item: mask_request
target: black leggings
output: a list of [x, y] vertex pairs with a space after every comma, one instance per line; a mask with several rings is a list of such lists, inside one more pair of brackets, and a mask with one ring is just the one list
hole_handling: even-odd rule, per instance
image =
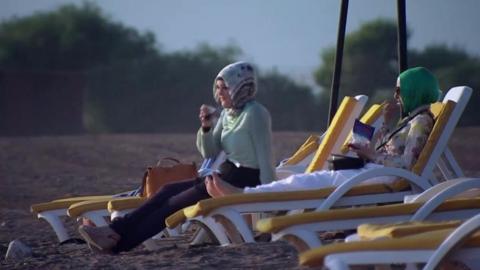
[[[168, 184], [161, 188], [155, 195], [136, 210], [120, 218], [115, 219], [109, 226], [122, 237], [112, 251], [116, 253], [130, 250], [161, 231], [165, 228], [165, 219], [170, 215], [181, 209], [194, 204], [201, 200], [209, 198], [204, 181], [204, 178], [197, 178]], [[237, 187], [242, 188], [248, 186], [255, 186], [260, 184], [259, 175], [259, 170], [243, 167], [237, 168], [233, 163], [226, 161], [220, 167], [221, 176], [223, 180]]]

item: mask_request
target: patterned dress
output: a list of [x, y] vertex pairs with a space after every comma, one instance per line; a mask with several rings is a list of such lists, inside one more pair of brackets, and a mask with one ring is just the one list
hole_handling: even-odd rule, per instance
[[[373, 162], [379, 164], [389, 167], [403, 168], [404, 169], [410, 170], [417, 160], [434, 125], [433, 116], [425, 105], [413, 111], [410, 115], [414, 116], [408, 123], [396, 133], [381, 147], [377, 150], [377, 154]], [[380, 130], [384, 139], [388, 138], [391, 133], [384, 125]]]
[[[381, 138], [379, 147], [376, 153], [376, 157], [362, 168], [358, 169], [338, 170], [320, 170], [309, 173], [295, 174], [283, 179], [254, 187], [248, 187], [244, 188], [244, 193], [271, 192], [291, 191], [300, 190], [317, 189], [334, 186], [338, 186], [357, 174], [370, 170], [383, 167], [395, 167], [410, 170], [417, 160], [433, 127], [434, 122], [433, 117], [427, 106], [422, 106], [411, 112], [409, 116], [399, 123], [395, 129], [389, 130], [384, 124], [376, 137]], [[361, 184], [390, 183], [397, 179], [393, 176], [380, 176], [366, 180]]]

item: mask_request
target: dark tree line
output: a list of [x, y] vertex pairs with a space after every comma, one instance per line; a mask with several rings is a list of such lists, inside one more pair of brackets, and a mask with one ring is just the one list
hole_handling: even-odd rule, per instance
[[[398, 72], [397, 67], [397, 50], [396, 25], [394, 21], [383, 19], [379, 19], [363, 24], [358, 30], [351, 33], [346, 36], [340, 91], [340, 96], [346, 95], [367, 94], [370, 98], [370, 102], [376, 102], [391, 97]], [[422, 50], [409, 49], [408, 61], [409, 66], [424, 66], [428, 68], [438, 77], [441, 89], [444, 93], [454, 86], [465, 85], [472, 87], [474, 91], [467, 107], [460, 121], [460, 125], [480, 125], [480, 114], [475, 113], [474, 107], [480, 103], [480, 79], [478, 75], [480, 71], [480, 58], [472, 56], [457, 48], [450, 48], [442, 44], [428, 46]], [[315, 75], [316, 82], [325, 89], [329, 89], [333, 72], [334, 56], [335, 52], [333, 47], [321, 52], [322, 65], [316, 70]], [[322, 104], [321, 108], [326, 108], [330, 92], [323, 92], [321, 98]]]
[[[152, 33], [141, 33], [109, 18], [95, 4], [87, 3], [80, 6], [68, 5], [51, 12], [39, 13], [24, 18], [12, 18], [0, 24], [0, 69], [20, 71], [45, 70], [51, 72], [79, 72], [85, 81], [85, 91], [83, 103], [83, 124], [88, 132], [192, 132], [198, 127], [197, 110], [202, 103], [213, 103], [212, 93], [213, 79], [222, 67], [241, 58], [241, 49], [235, 46], [215, 48], [203, 43], [193, 50], [170, 53], [164, 53]], [[368, 94], [373, 102], [390, 96], [397, 76], [396, 65], [396, 31], [394, 22], [381, 19], [364, 24], [358, 30], [348, 34], [346, 40], [340, 95]], [[258, 99], [271, 111], [274, 130], [319, 130], [325, 127], [329, 96], [327, 90], [316, 96], [308, 86], [299, 84], [286, 76], [274, 71], [260, 71]], [[468, 85], [476, 89], [480, 88], [480, 79], [476, 75], [480, 69], [480, 60], [459, 49], [454, 49], [441, 45], [433, 45], [421, 51], [409, 50], [409, 66], [422, 65], [428, 67], [439, 77], [442, 88], [446, 90], [455, 85]], [[321, 52], [322, 65], [313, 74], [319, 86], [328, 90], [332, 80], [334, 47]], [[473, 104], [478, 104], [480, 97], [477, 90], [461, 122], [465, 125], [480, 124], [480, 117], [473, 113]]]
[[[222, 67], [241, 58], [241, 50], [235, 46], [213, 48], [206, 44], [199, 45], [195, 50], [170, 53], [162, 52], [152, 33], [140, 33], [134, 29], [113, 21], [108, 17], [95, 5], [88, 3], [80, 7], [68, 5], [51, 12], [39, 13], [23, 18], [13, 18], [0, 24], [0, 68], [4, 70], [43, 70], [63, 72], [81, 71], [86, 81], [86, 91], [84, 103], [84, 124], [87, 131], [94, 132], [191, 132], [198, 127], [198, 108], [203, 103], [213, 103], [212, 91], [213, 79]], [[320, 125], [311, 125], [310, 119], [294, 117], [316, 109], [315, 101], [308, 87], [300, 85], [287, 77], [276, 73], [268, 73], [264, 75], [260, 72], [260, 99], [271, 109], [274, 129], [318, 130]], [[286, 100], [302, 102], [303, 106], [282, 106]]]

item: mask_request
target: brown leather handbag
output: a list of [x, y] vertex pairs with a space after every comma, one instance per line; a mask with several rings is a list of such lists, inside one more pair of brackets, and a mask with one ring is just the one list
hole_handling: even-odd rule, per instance
[[[164, 158], [159, 161], [155, 167], [148, 167], [144, 175], [143, 179], [142, 188], [143, 186], [142, 195], [148, 198], [152, 197], [160, 188], [167, 184], [177, 181], [197, 178], [198, 174], [197, 169], [195, 163], [182, 163], [178, 160], [173, 158]], [[166, 163], [170, 162], [170, 164]]]

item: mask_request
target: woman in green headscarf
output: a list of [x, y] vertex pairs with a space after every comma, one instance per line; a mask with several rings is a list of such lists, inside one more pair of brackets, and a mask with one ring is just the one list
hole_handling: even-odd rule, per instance
[[[394, 93], [394, 100], [386, 102], [384, 113], [384, 122], [372, 141], [369, 145], [350, 144], [351, 150], [367, 161], [366, 165], [360, 169], [338, 170], [334, 171], [322, 170], [310, 173], [298, 174], [267, 184], [241, 189], [231, 186], [214, 174], [213, 179], [213, 185], [207, 186], [213, 197], [240, 192], [250, 193], [257, 192], [269, 192], [314, 189], [340, 185], [348, 179], [361, 172], [384, 166], [402, 168], [410, 170], [418, 159], [419, 155], [425, 144], [434, 124], [433, 116], [429, 109], [429, 105], [437, 101], [440, 93], [437, 80], [430, 71], [422, 67], [415, 67], [402, 72], [398, 78]], [[367, 181], [364, 183], [383, 183], [393, 181], [394, 177], [378, 177]]]
[[[397, 167], [406, 169], [410, 169], [416, 161], [424, 145], [433, 126], [433, 117], [429, 110], [430, 104], [439, 100], [440, 93], [437, 79], [433, 75], [429, 70], [423, 67], [416, 67], [407, 70], [401, 73], [397, 80], [394, 96], [394, 101], [386, 104], [384, 115], [384, 122], [380, 130], [376, 135], [376, 138], [380, 138], [380, 144], [376, 147], [376, 151], [372, 151], [372, 148], [359, 149], [356, 151], [359, 156], [379, 164], [392, 167]], [[398, 119], [398, 110], [400, 110], [401, 120], [397, 122], [394, 120]]]
[[396, 92], [398, 88], [400, 92], [399, 100], [401, 103], [402, 117], [406, 117], [416, 109], [422, 106], [430, 104], [438, 100], [440, 94], [439, 89], [438, 82], [434, 76], [425, 68], [421, 67], [415, 67], [407, 70], [401, 73], [397, 80]]

